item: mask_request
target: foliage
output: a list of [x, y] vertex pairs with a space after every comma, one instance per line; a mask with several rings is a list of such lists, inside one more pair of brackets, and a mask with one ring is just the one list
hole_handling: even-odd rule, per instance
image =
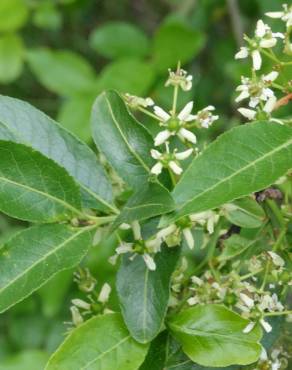
[[[291, 302], [292, 184], [291, 170], [292, 150], [291, 98], [292, 10], [290, 6], [263, 6], [262, 2], [170, 1], [142, 4], [142, 13], [130, 2], [107, 2], [98, 8], [93, 1], [63, 0], [54, 1], [2, 0], [0, 6], [0, 80], [5, 94], [22, 98], [0, 96], [0, 341], [0, 369], [55, 370], [81, 369], [128, 370], [279, 369], [289, 368]], [[271, 17], [271, 27], [261, 20], [257, 21], [254, 36], [249, 31], [242, 44], [242, 29], [254, 21], [249, 14], [264, 16]], [[241, 82], [233, 96], [229, 93], [241, 76]], [[235, 59], [249, 59], [250, 63], [234, 60], [237, 42], [240, 47]], [[125, 15], [130, 8], [137, 20]], [[233, 100], [242, 106], [235, 113]]]

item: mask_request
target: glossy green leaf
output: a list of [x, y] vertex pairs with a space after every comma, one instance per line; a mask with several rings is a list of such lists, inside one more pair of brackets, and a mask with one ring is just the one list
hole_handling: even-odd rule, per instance
[[172, 211], [174, 208], [174, 203], [169, 191], [162, 186], [157, 183], [146, 183], [144, 187], [136, 192], [128, 201], [115, 221], [113, 228], [115, 228], [123, 223], [129, 223], [136, 220], [140, 221]]
[[90, 319], [70, 333], [70, 334], [56, 352], [52, 356], [44, 370], [79, 370], [83, 369], [94, 370], [136, 370], [143, 361], [147, 352], [148, 346], [137, 343], [129, 334], [119, 313], [96, 316]]
[[167, 345], [168, 333], [169, 332], [165, 331], [161, 333], [151, 342], [149, 350], [145, 359], [139, 370], [164, 370], [165, 368], [165, 362], [167, 355]]
[[0, 31], [13, 31], [19, 28], [24, 25], [27, 19], [28, 15], [28, 8], [26, 0], [0, 0]]
[[178, 21], [169, 20], [160, 26], [156, 33], [154, 40], [153, 51], [154, 65], [160, 72], [164, 72], [169, 68], [175, 67], [179, 61], [183, 64], [191, 60], [202, 48], [205, 42], [204, 34], [197, 31], [195, 31], [186, 24]]
[[231, 259], [239, 255], [252, 246], [258, 241], [254, 239], [251, 240], [243, 237], [237, 234], [235, 234], [230, 237], [224, 241], [224, 245], [223, 252], [218, 256], [218, 260], [220, 261], [227, 260]]
[[150, 169], [153, 164], [153, 160], [150, 155], [150, 151], [153, 146], [153, 139], [145, 129], [129, 112], [124, 102], [117, 92], [113, 91], [108, 91], [101, 94], [96, 100], [93, 107], [92, 120], [93, 137], [96, 144], [99, 149], [103, 153], [110, 164], [124, 181], [134, 188], [138, 189], [145, 185], [150, 174]]
[[143, 57], [148, 51], [149, 48], [147, 36], [139, 29], [130, 23], [122, 22], [108, 22], [103, 26], [99, 27], [93, 31], [90, 37], [90, 46], [102, 55], [109, 58], [132, 57]]
[[199, 212], [214, 208], [238, 198], [267, 187], [288, 171], [292, 165], [292, 128], [269, 122], [257, 122], [235, 128], [225, 133], [207, 147], [205, 151], [192, 162], [173, 191], [173, 196], [177, 206], [177, 212], [170, 217], [171, 221], [175, 220], [185, 215]]
[[70, 51], [55, 51], [45, 48], [30, 50], [27, 55], [29, 66], [43, 85], [50, 90], [64, 96], [74, 96], [79, 95], [81, 96], [85, 93], [93, 93], [97, 87], [95, 72], [88, 62], [79, 55]]
[[33, 222], [53, 222], [70, 218], [74, 215], [79, 215], [81, 207], [80, 190], [73, 180], [64, 169], [48, 158], [28, 147], [21, 144], [5, 141], [0, 141], [0, 210], [5, 213], [13, 217]]
[[225, 207], [224, 206], [225, 210], [224, 214], [227, 219], [232, 223], [238, 226], [246, 228], [257, 228], [261, 226], [266, 216], [264, 211], [262, 207], [253, 199], [249, 197], [244, 197], [233, 202]]
[[77, 265], [81, 260], [91, 245], [91, 234], [86, 228], [80, 229], [74, 229], [65, 225], [46, 225], [36, 226], [25, 230], [17, 234], [1, 246], [0, 253], [0, 312], [2, 312], [23, 299], [39, 288], [59, 271], [71, 268]]
[[7, 34], [0, 37], [0, 83], [9, 83], [19, 77], [22, 71], [23, 64], [24, 50], [24, 46], [22, 40], [19, 36], [11, 34]]
[[145, 62], [139, 60], [131, 59], [127, 58], [127, 59], [118, 60], [113, 62], [105, 67], [102, 71], [99, 76], [98, 84], [100, 91], [110, 89], [114, 89], [122, 93], [128, 93], [136, 95], [141, 96], [148, 93], [149, 89], [153, 83], [155, 75], [153, 69], [150, 65]]
[[90, 148], [67, 131], [46, 115], [29, 104], [20, 100], [4, 96], [0, 96], [0, 139], [4, 140], [11, 139], [10, 135], [17, 141], [28, 145], [50, 158], [66, 169], [73, 178], [80, 184], [82, 192], [82, 198], [84, 207], [95, 208], [105, 210], [113, 210], [111, 185], [101, 165], [97, 162], [97, 158]]
[[142, 343], [149, 342], [158, 334], [161, 329], [166, 312], [169, 299], [170, 281], [171, 277], [179, 258], [180, 249], [178, 247], [170, 248], [164, 246], [161, 252], [156, 254], [155, 259], [156, 267], [156, 271], [151, 271], [147, 268], [142, 256], [137, 256], [132, 262], [126, 255], [123, 259], [117, 275], [117, 289], [122, 312], [126, 324], [132, 336], [138, 341]]
[[250, 333], [242, 333], [248, 322], [237, 314], [220, 305], [201, 305], [185, 310], [175, 316], [169, 321], [168, 325], [173, 335], [182, 345], [183, 351], [195, 362], [201, 365], [211, 367], [222, 367], [235, 364], [242, 365], [246, 365], [257, 361], [261, 353], [261, 346], [259, 343], [262, 334], [260, 327], [255, 327]]

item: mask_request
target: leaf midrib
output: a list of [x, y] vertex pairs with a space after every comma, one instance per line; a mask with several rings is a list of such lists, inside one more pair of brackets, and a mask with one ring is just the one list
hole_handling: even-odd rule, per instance
[[65, 245], [67, 244], [84, 232], [88, 232], [88, 228], [84, 229], [83, 229], [76, 233], [71, 236], [60, 244], [55, 248], [49, 252], [47, 253], [31, 265], [27, 269], [23, 270], [21, 274], [18, 275], [6, 285], [0, 289], [0, 294], [1, 294], [8, 288], [18, 280], [28, 273], [36, 266], [41, 263], [53, 254], [54, 254]]
[[226, 177], [197, 195], [192, 198], [178, 207], [178, 212], [183, 208], [187, 206], [190, 203], [204, 195], [204, 194], [209, 192], [217, 187], [222, 184], [223, 184], [239, 174], [240, 173], [246, 170], [251, 167], [255, 166], [255, 164], [262, 161], [267, 158], [271, 156], [275, 153], [287, 147], [292, 144], [292, 139], [289, 140], [289, 141], [284, 144], [283, 144], [269, 152], [252, 162], [251, 162], [247, 165], [242, 167], [238, 170], [231, 174], [230, 176]]
[[93, 364], [100, 359], [116, 349], [117, 348], [122, 344], [129, 340], [131, 337], [132, 336], [127, 336], [121, 340], [113, 346], [111, 347], [107, 350], [99, 354], [96, 358], [89, 362], [83, 367], [79, 370], [86, 370], [89, 366]]
[[121, 136], [129, 150], [146, 171], [148, 173], [150, 172], [150, 168], [147, 166], [139, 155], [139, 154], [134, 151], [127, 139], [123, 133], [121, 128], [119, 124], [116, 119], [110, 103], [104, 92], [105, 99], [109, 109], [110, 114]]
[[81, 211], [74, 207], [68, 203], [59, 198], [57, 198], [54, 196], [48, 193], [46, 193], [40, 190], [36, 189], [24, 184], [16, 182], [13, 180], [0, 176], [0, 181], [3, 181], [25, 189], [31, 192], [39, 194], [56, 202], [59, 203], [66, 208], [70, 209], [72, 211], [77, 214], [81, 214]]
[[234, 341], [241, 343], [253, 344], [258, 342], [256, 341], [258, 340], [246, 340], [230, 335], [217, 333], [217, 332], [208, 331], [208, 332], [202, 330], [196, 329], [191, 329], [184, 327], [183, 328], [172, 323], [173, 324], [170, 324], [172, 328], [175, 328], [174, 331], [179, 332], [183, 334], [186, 334], [199, 337], [219, 337], [226, 339], [230, 339], [230, 338]]

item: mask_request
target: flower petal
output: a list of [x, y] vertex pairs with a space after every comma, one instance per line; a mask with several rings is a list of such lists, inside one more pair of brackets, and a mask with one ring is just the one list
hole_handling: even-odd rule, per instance
[[260, 53], [258, 50], [254, 50], [252, 53], [253, 67], [255, 70], [259, 70], [261, 68], [262, 60]]
[[168, 165], [169, 165], [169, 167], [176, 175], [180, 175], [183, 171], [181, 167], [177, 165], [178, 164], [173, 161], [170, 161]]
[[159, 175], [162, 171], [163, 166], [162, 163], [158, 162], [151, 168], [150, 172], [155, 175]]
[[170, 115], [161, 108], [158, 106], [154, 106], [154, 112], [158, 118], [159, 118], [164, 122], [166, 122], [170, 117]]
[[179, 134], [184, 138], [194, 144], [198, 141], [197, 140], [195, 134], [194, 134], [190, 131], [184, 128], [182, 128], [179, 130]]
[[187, 150], [179, 153], [175, 153], [175, 158], [179, 160], [183, 160], [187, 158], [192, 154], [193, 150], [192, 148], [191, 148]]
[[161, 145], [162, 144], [171, 136], [171, 132], [167, 130], [162, 130], [164, 131], [159, 132], [155, 138], [154, 141], [154, 145], [157, 146]]
[[143, 254], [143, 258], [146, 265], [149, 270], [154, 271], [156, 269], [156, 265], [153, 258], [148, 254]]
[[250, 120], [253, 120], [254, 119], [256, 115], [256, 111], [250, 109], [244, 108], [239, 108], [238, 110], [242, 115]]
[[190, 249], [193, 249], [195, 245], [195, 242], [190, 228], [186, 228], [182, 230], [183, 234]]
[[239, 51], [235, 54], [235, 59], [243, 59], [248, 57], [249, 51], [248, 53], [248, 48], [246, 47], [241, 47]]
[[262, 38], [266, 33], [266, 26], [262, 20], [258, 20], [256, 25], [256, 29], [255, 33], [257, 37]]
[[105, 283], [102, 287], [98, 297], [98, 301], [102, 303], [106, 303], [108, 301], [111, 291], [111, 286], [107, 283]]
[[191, 112], [193, 108], [193, 103], [192, 101], [188, 103], [185, 106], [178, 115], [179, 120], [184, 121], [187, 119]]

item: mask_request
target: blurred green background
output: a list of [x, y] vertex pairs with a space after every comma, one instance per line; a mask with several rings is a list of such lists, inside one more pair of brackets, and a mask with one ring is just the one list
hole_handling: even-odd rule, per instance
[[[234, 103], [234, 89], [239, 83], [241, 74], [248, 74], [249, 63], [234, 61], [234, 54], [242, 43], [242, 33], [252, 33], [257, 19], [262, 18], [265, 11], [278, 10], [283, 1], [271, 0], [68, 0], [0, 0], [0, 83], [1, 93], [25, 100], [42, 110], [91, 145], [89, 119], [91, 106], [95, 98], [103, 89], [114, 88], [122, 92], [143, 96], [150, 96], [167, 110], [171, 101], [171, 89], [164, 88], [168, 68], [175, 68], [178, 61], [194, 76], [193, 89], [180, 97], [180, 106], [194, 98], [196, 111], [210, 104], [215, 105], [220, 118], [210, 130], [202, 130], [201, 137], [207, 141], [222, 131], [241, 122]], [[72, 278], [72, 271], [65, 271], [55, 277], [35, 294], [0, 317], [0, 370], [41, 370], [49, 355], [63, 339], [67, 327], [64, 321], [70, 321], [70, 300], [80, 295]], [[84, 262], [84, 266], [89, 266], [100, 287], [105, 280], [114, 283], [114, 268], [106, 262], [112, 253], [117, 241], [110, 239], [105, 244], [92, 249], [90, 256]], [[25, 226], [0, 214], [0, 240], [4, 240], [12, 233]], [[115, 294], [112, 295], [112, 308], [116, 305]]]

